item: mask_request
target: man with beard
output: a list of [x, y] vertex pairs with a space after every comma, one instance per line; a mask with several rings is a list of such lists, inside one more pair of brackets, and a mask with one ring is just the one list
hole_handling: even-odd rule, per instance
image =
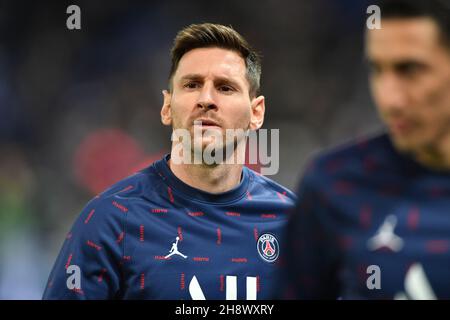
[[315, 158], [310, 164], [299, 187], [299, 202], [288, 228], [288, 263], [283, 294], [283, 298], [306, 299], [450, 299], [450, 6], [447, 0], [386, 0], [378, 4], [381, 10], [381, 29], [368, 30], [366, 36], [366, 54], [370, 68], [370, 87], [380, 115], [387, 128], [387, 132], [328, 150]]
[[[231, 129], [242, 132], [258, 130], [264, 124], [265, 98], [259, 95], [261, 67], [259, 58], [239, 33], [226, 26], [206, 23], [188, 26], [178, 33], [171, 51], [172, 65], [169, 80], [169, 90], [163, 91], [164, 99], [161, 115], [162, 124], [173, 127], [175, 137], [190, 137], [180, 142], [177, 138], [173, 139], [172, 152], [142, 171], [119, 182], [89, 202], [74, 225], [65, 242], [49, 278], [43, 299], [246, 299], [251, 300], [269, 298], [273, 292], [276, 268], [280, 250], [282, 231], [286, 221], [286, 213], [293, 205], [295, 196], [287, 189], [247, 168], [239, 161], [245, 154], [246, 137], [238, 134], [230, 141], [225, 139], [226, 131]], [[203, 154], [212, 145], [213, 152], [209, 153], [214, 157], [225, 155], [223, 161], [213, 162], [205, 161]], [[230, 154], [224, 151], [231, 148]]]

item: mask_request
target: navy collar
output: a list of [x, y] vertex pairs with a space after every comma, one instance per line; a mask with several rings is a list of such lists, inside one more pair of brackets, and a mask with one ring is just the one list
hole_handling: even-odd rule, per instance
[[167, 154], [161, 159], [155, 162], [153, 165], [163, 179], [173, 190], [186, 198], [190, 198], [194, 200], [199, 201], [217, 204], [222, 204], [236, 201], [244, 197], [248, 189], [249, 182], [251, 177], [249, 173], [249, 169], [244, 166], [242, 172], [240, 183], [234, 188], [228, 191], [221, 193], [211, 193], [197, 189], [185, 183], [175, 176], [168, 165], [168, 161], [170, 158], [170, 154]]

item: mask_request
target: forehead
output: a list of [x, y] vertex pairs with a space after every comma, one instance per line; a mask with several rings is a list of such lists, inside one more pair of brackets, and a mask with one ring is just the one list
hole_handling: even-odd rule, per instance
[[189, 51], [183, 55], [179, 62], [178, 67], [174, 76], [175, 79], [180, 78], [188, 74], [198, 74], [205, 77], [209, 76], [213, 76], [231, 78], [238, 81], [245, 81], [246, 73], [246, 67], [244, 59], [236, 52], [230, 50], [219, 48], [198, 48]]
[[369, 58], [376, 59], [386, 58], [402, 60], [406, 58], [421, 59], [429, 58], [434, 52], [444, 50], [439, 38], [439, 26], [430, 18], [414, 18], [408, 19], [404, 18], [389, 18], [382, 21], [382, 29], [368, 30], [366, 40], [366, 53]]

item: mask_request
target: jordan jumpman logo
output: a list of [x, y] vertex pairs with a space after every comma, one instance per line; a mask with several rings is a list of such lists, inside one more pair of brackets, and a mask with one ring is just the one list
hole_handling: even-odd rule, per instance
[[188, 257], [185, 255], [184, 255], [178, 251], [178, 244], [179, 238], [177, 235], [176, 240], [176, 241], [177, 242], [173, 243], [168, 255], [165, 256], [165, 259], [169, 258], [171, 256], [176, 254], [179, 255], [185, 259]]
[[397, 218], [393, 215], [388, 215], [385, 219], [383, 223], [374, 236], [368, 240], [367, 246], [369, 250], [376, 250], [383, 247], [387, 247], [393, 251], [397, 252], [401, 250], [403, 246], [403, 239], [393, 233], [397, 223]]

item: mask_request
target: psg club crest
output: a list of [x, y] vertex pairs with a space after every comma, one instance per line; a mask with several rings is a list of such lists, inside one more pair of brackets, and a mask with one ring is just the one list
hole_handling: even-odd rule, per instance
[[267, 262], [272, 263], [276, 261], [279, 255], [279, 244], [277, 239], [272, 234], [266, 233], [261, 235], [258, 239], [257, 244], [257, 250], [260, 256], [263, 260]]

